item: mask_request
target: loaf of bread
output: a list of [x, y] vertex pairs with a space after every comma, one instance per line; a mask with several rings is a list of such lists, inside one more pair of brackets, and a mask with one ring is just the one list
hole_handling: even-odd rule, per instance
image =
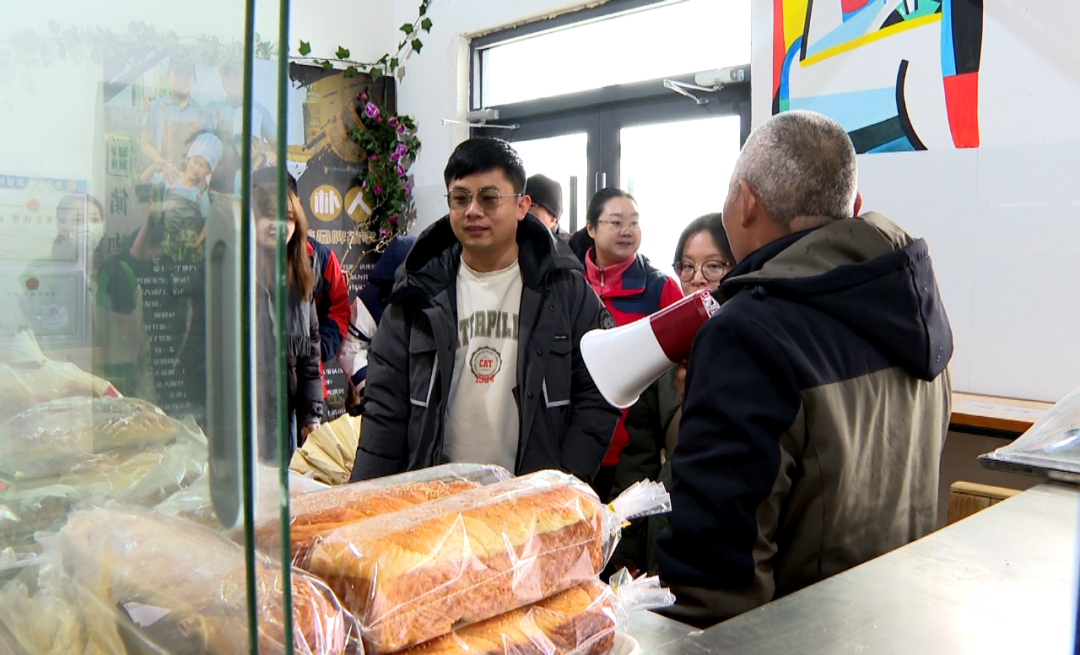
[[402, 651], [401, 655], [598, 655], [610, 650], [614, 641], [616, 622], [615, 598], [607, 586], [595, 581], [590, 581], [524, 608], [516, 609], [480, 623], [464, 627], [415, 647]]
[[145, 507], [151, 507], [192, 484], [205, 473], [207, 466], [206, 442], [179, 436], [172, 444], [120, 450], [111, 460], [114, 467], [74, 472], [54, 478], [23, 479], [9, 482], [0, 495], [0, 513], [5, 514], [0, 531], [0, 551], [10, 547], [17, 552], [37, 551], [40, 547], [33, 535], [41, 531], [56, 532], [65, 523], [68, 513], [80, 506], [95, 506], [113, 501]]
[[[185, 521], [147, 510], [103, 508], [74, 513], [58, 536], [63, 567], [79, 589], [97, 603], [124, 613], [117, 620], [164, 652], [232, 655], [248, 651], [248, 598], [244, 549], [221, 535]], [[355, 624], [323, 583], [302, 572], [292, 572], [293, 642], [297, 653], [316, 655], [345, 652], [348, 642], [355, 637]], [[265, 558], [255, 557], [255, 602], [258, 624], [259, 653], [283, 653], [285, 649], [283, 579], [282, 567]]]
[[174, 440], [181, 425], [152, 404], [138, 399], [104, 397], [100, 398], [78, 397], [61, 399], [39, 404], [10, 418], [0, 426], [0, 473], [15, 479], [35, 478], [81, 472], [94, 469], [105, 470], [115, 467], [120, 451], [164, 444]]
[[542, 471], [435, 501], [388, 515], [341, 527], [319, 540], [297, 564], [326, 581], [358, 620], [368, 655], [393, 652], [442, 635], [456, 628], [481, 621], [537, 601], [596, 577], [604, 567], [613, 539], [612, 515], [589, 487], [569, 475], [554, 471]]
[[[346, 524], [379, 516], [511, 478], [511, 473], [498, 466], [463, 464], [449, 464], [373, 480], [335, 487], [293, 498], [290, 503], [290, 533], [293, 561], [301, 561], [310, 546], [319, 538]], [[265, 521], [256, 526], [256, 544], [265, 553], [279, 557], [281, 529], [275, 521]]]

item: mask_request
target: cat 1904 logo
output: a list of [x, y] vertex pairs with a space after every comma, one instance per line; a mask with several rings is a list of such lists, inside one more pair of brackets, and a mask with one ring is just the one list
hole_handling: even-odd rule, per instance
[[477, 384], [490, 384], [494, 382], [495, 375], [498, 373], [501, 367], [501, 356], [495, 349], [484, 347], [477, 350], [472, 356], [470, 360], [470, 367], [475, 376]]

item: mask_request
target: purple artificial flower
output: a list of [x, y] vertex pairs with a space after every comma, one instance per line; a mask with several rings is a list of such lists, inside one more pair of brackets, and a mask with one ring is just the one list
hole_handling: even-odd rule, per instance
[[395, 215], [388, 217], [388, 222], [391, 224], [396, 224], [398, 219], [399, 218]]
[[404, 178], [406, 174], [405, 168], [400, 164], [398, 164], [396, 169], [399, 176], [400, 177]]
[[371, 161], [375, 161], [377, 158], [377, 154], [372, 154], [369, 156], [369, 160]]
[[368, 98], [368, 96], [365, 91], [360, 94], [360, 99], [362, 102], [366, 102]]
[[397, 156], [397, 160], [403, 158], [408, 154], [408, 148], [403, 144], [399, 143], [396, 147], [393, 154]]
[[381, 116], [376, 116], [375, 118], [375, 122], [378, 124], [382, 124], [382, 120]]
[[372, 103], [368, 102], [365, 106], [364, 110], [365, 114], [368, 118], [377, 119], [379, 116], [379, 108]]
[[387, 123], [391, 126], [396, 126], [397, 124], [397, 118], [395, 117], [391, 117]]
[[391, 236], [392, 236], [392, 230], [388, 228], [381, 228], [379, 234], [380, 234], [380, 238], [387, 238]]
[[410, 182], [406, 181], [403, 185], [403, 189], [405, 194], [411, 194], [413, 187], [413, 186]]
[[366, 190], [368, 185], [366, 180], [364, 180], [363, 182], [362, 180], [361, 188], [365, 190]]
[[382, 194], [382, 187], [378, 185], [377, 184], [374, 188], [374, 193], [377, 197], [378, 196]]
[[397, 130], [398, 134], [405, 134], [406, 130], [406, 128], [404, 124], [399, 124]]

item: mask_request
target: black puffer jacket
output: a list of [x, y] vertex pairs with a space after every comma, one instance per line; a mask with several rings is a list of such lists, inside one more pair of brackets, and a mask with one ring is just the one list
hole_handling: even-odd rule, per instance
[[[515, 474], [550, 468], [561, 469], [588, 481], [596, 473], [621, 413], [603, 399], [586, 368], [578, 348], [581, 337], [590, 329], [614, 325], [607, 311], [581, 274], [580, 263], [535, 217], [528, 215], [518, 226], [519, 263], [523, 280], [516, 395], [521, 424]], [[362, 480], [436, 465], [442, 459], [444, 420], [454, 366], [457, 339], [456, 284], [462, 250], [446, 216], [423, 232], [399, 271], [396, 284], [370, 350], [363, 424], [352, 480]]]

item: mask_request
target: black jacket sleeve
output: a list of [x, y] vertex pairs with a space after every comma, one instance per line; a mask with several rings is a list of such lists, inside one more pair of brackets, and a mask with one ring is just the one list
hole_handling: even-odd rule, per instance
[[410, 410], [408, 336], [410, 328], [405, 309], [401, 304], [393, 303], [385, 311], [369, 350], [367, 376], [360, 440], [350, 481], [366, 480], [402, 472], [408, 457], [407, 426]]
[[570, 301], [570, 315], [572, 323], [571, 407], [568, 427], [560, 446], [560, 463], [563, 470], [568, 471], [585, 481], [591, 480], [598, 470], [609, 445], [615, 428], [622, 412], [607, 402], [596, 386], [586, 366], [580, 350], [580, 339], [590, 330], [613, 325], [610, 315], [600, 299], [581, 275], [574, 273], [567, 275], [571, 288], [567, 296]]
[[311, 300], [309, 310], [309, 330], [311, 345], [307, 352], [297, 358], [296, 366], [297, 386], [297, 425], [298, 429], [310, 424], [321, 421], [323, 416], [323, 389], [319, 366], [321, 354], [319, 326], [315, 304]]
[[657, 538], [656, 551], [662, 580], [672, 588], [680, 604], [689, 598], [708, 606], [708, 621], [715, 622], [770, 601], [775, 591], [771, 560], [776, 525], [759, 525], [758, 509], [768, 500], [783, 470], [779, 436], [791, 427], [800, 414], [801, 400], [798, 383], [790, 363], [764, 327], [727, 307], [705, 324], [696, 335], [690, 356], [678, 442], [671, 459], [672, 475], [670, 527]]

